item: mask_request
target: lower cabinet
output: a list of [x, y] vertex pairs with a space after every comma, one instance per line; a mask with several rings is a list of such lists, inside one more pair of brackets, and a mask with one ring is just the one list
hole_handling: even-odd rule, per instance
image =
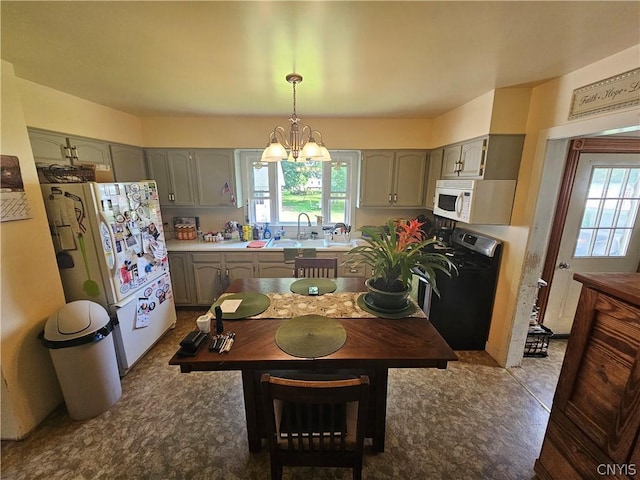
[[[240, 278], [292, 278], [294, 274], [294, 263], [285, 263], [283, 251], [265, 252], [230, 252], [169, 252], [169, 260], [175, 303], [179, 306], [211, 306], [233, 281]], [[316, 255], [320, 258], [338, 257], [338, 277], [363, 277], [363, 282], [370, 270], [363, 265], [355, 266], [341, 264], [346, 258], [343, 251], [318, 251]]]
[[291, 263], [285, 263], [284, 258], [284, 252], [265, 252], [258, 254], [257, 275], [258, 278], [289, 278], [294, 276], [294, 265]]
[[583, 283], [581, 294], [556, 391], [541, 452], [534, 469], [539, 479], [637, 478], [640, 461], [640, 274], [604, 273], [600, 274], [575, 274], [574, 278]]
[[224, 292], [230, 283], [239, 278], [253, 278], [255, 270], [253, 253], [224, 253], [223, 289], [220, 293]]
[[199, 305], [212, 305], [218, 297], [223, 291], [223, 283], [222, 276], [223, 272], [222, 261], [222, 253], [192, 253], [192, 264], [194, 283], [195, 303]]
[[191, 253], [175, 252], [177, 253], [169, 253], [168, 257], [172, 286], [174, 301], [176, 305], [190, 305], [194, 303], [192, 296], [192, 289], [190, 279], [192, 279], [191, 266]]

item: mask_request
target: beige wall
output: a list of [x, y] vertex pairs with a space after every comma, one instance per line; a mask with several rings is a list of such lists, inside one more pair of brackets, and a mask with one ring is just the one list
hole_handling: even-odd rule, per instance
[[567, 119], [573, 90], [593, 82], [639, 67], [640, 59], [640, 45], [559, 78], [533, 88], [531, 98], [531, 106], [527, 121], [526, 138], [510, 226], [482, 227], [478, 230], [505, 240], [507, 244], [500, 273], [497, 295], [487, 350], [500, 364], [507, 366], [519, 365], [521, 361], [531, 308], [535, 294], [535, 283], [541, 273], [553, 209], [548, 208], [548, 199], [557, 196], [560, 175], [552, 175], [543, 182], [545, 170], [553, 168], [560, 174], [567, 155], [561, 144], [552, 151], [548, 147], [549, 140], [601, 134], [619, 129], [636, 128], [640, 125], [640, 109], [636, 108], [598, 115], [586, 119], [571, 121]]
[[433, 124], [432, 147], [439, 147], [488, 134], [490, 130], [492, 113], [495, 94], [495, 90], [493, 90], [435, 119]]
[[19, 157], [22, 176], [32, 215], [31, 219], [0, 223], [1, 255], [0, 273], [1, 291], [0, 298], [2, 395], [1, 400], [2, 412], [2, 439], [15, 439], [22, 438], [50, 413], [63, 400], [48, 352], [38, 341], [37, 336], [49, 316], [65, 303], [35, 167], [29, 142], [17, 82], [12, 65], [3, 61], [1, 67], [2, 81], [1, 154]]
[[141, 120], [137, 117], [110, 108], [22, 79], [17, 78], [22, 100], [24, 115], [28, 126], [107, 141], [114, 143], [142, 146], [142, 139]]
[[[144, 147], [235, 148], [265, 148], [271, 132], [278, 125], [288, 129], [288, 116], [270, 118], [246, 117], [148, 117], [142, 119]], [[323, 141], [329, 149], [377, 149], [386, 148], [409, 149], [429, 149], [432, 120], [421, 119], [317, 119], [303, 118], [302, 122], [321, 132]]]

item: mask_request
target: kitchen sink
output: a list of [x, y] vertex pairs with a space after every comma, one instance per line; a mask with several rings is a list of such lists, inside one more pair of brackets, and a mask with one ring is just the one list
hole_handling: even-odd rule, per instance
[[268, 248], [301, 248], [302, 246], [301, 242], [293, 239], [281, 239], [283, 238], [277, 240], [272, 238], [266, 246]]
[[271, 239], [265, 248], [343, 248], [347, 247], [351, 248], [358, 244], [353, 240], [345, 241], [335, 241], [323, 239], [307, 239], [299, 240], [286, 238], [277, 240]]

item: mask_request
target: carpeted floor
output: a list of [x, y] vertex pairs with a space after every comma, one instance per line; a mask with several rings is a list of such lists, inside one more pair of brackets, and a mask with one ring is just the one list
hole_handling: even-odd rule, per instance
[[[200, 372], [184, 374], [167, 363], [187, 331], [194, 328], [199, 311], [179, 311], [178, 324], [122, 379], [123, 396], [111, 409], [94, 419], [76, 422], [69, 418], [64, 405], [57, 409], [23, 442], [2, 442], [1, 475], [3, 480], [26, 479], [270, 479], [268, 453], [249, 454], [247, 445], [240, 372]], [[522, 369], [502, 369], [484, 352], [458, 352], [461, 361], [451, 363], [447, 370], [423, 369], [392, 369], [389, 374], [387, 424], [385, 452], [377, 455], [366, 451], [363, 478], [368, 479], [457, 479], [532, 479], [534, 462], [539, 453], [548, 418], [548, 413], [566, 342], [552, 340], [550, 357], [525, 359]], [[352, 475], [348, 469], [285, 468], [284, 479], [349, 479]]]

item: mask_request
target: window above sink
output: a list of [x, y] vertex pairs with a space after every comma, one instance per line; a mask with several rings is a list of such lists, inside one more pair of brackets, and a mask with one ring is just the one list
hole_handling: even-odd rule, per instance
[[[360, 159], [360, 151], [331, 151], [333, 162], [291, 162], [285, 161], [263, 164], [258, 169], [253, 166], [260, 160], [261, 150], [236, 150], [244, 174], [248, 201], [247, 215], [251, 224], [278, 226], [297, 226], [298, 214], [307, 213], [312, 220], [316, 217], [323, 217], [325, 224], [333, 225], [339, 222], [351, 224], [354, 217], [356, 200], [358, 163]], [[310, 228], [305, 224], [307, 234], [317, 226]], [[318, 224], [318, 234], [321, 234], [321, 228]]]

